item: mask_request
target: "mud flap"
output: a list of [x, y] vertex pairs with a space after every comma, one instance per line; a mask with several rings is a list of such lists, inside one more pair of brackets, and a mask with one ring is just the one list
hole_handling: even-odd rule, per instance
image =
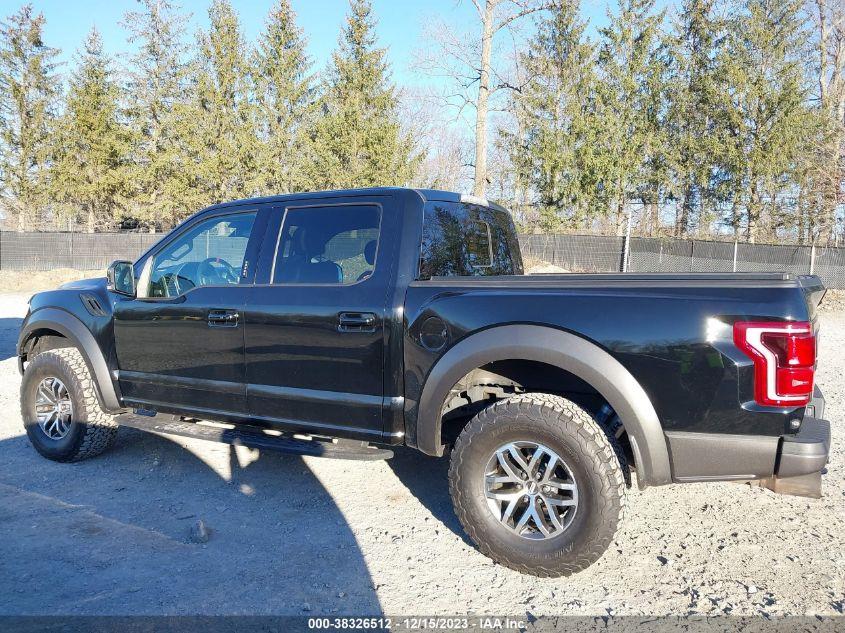
[[789, 477], [782, 477], [774, 476], [769, 478], [748, 482], [752, 485], [767, 488], [778, 494], [806, 497], [818, 499], [822, 497], [821, 490], [821, 471], [804, 475]]

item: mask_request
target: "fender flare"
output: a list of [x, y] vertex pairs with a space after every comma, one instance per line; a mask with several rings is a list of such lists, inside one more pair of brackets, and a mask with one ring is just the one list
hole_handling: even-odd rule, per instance
[[20, 366], [25, 343], [30, 339], [35, 331], [44, 329], [56, 331], [71, 341], [82, 355], [92, 375], [96, 394], [102, 408], [109, 412], [116, 412], [123, 409], [111, 378], [107, 362], [93, 335], [79, 319], [66, 311], [55, 308], [42, 308], [30, 314], [19, 335], [17, 347], [17, 352]]
[[596, 345], [574, 334], [548, 327], [523, 324], [494, 327], [471, 335], [450, 348], [436, 363], [428, 375], [420, 398], [417, 422], [417, 443], [420, 450], [428, 455], [441, 456], [444, 450], [441, 440], [441, 413], [443, 404], [451, 388], [470, 371], [492, 362], [510, 359], [535, 360], [559, 367], [577, 376], [595, 388], [618, 414], [629, 436], [637, 466], [639, 487], [667, 484], [672, 482], [669, 453], [661, 424], [649, 397], [634, 377], [618, 360]]

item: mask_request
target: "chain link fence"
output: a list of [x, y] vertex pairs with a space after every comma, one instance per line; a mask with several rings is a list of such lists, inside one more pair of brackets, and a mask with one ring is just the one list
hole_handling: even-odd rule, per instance
[[559, 267], [571, 272], [617, 272], [622, 270], [624, 244], [625, 238], [613, 236], [537, 234], [535, 235], [520, 235], [520, 246], [527, 266], [533, 263], [544, 263]]
[[[539, 234], [519, 236], [524, 259], [530, 264], [549, 264], [570, 272], [731, 272], [783, 271], [798, 274], [818, 274], [828, 288], [845, 289], [845, 248], [758, 244], [665, 238], [630, 237], [627, 266], [625, 260], [625, 236]], [[104, 269], [113, 261], [119, 259], [133, 260], [158, 240], [163, 234], [135, 233], [98, 233], [42, 232], [24, 233], [2, 231], [0, 235], [0, 270], [27, 271], [45, 271], [61, 268], [88, 270]]]
[[138, 233], [83, 233], [61, 232], [10, 232], [2, 231], [0, 235], [0, 270], [27, 271], [46, 271], [62, 268], [85, 270], [105, 269], [112, 261], [120, 259], [133, 260], [163, 236], [160, 234]]
[[771, 271], [818, 275], [828, 288], [845, 289], [845, 248], [791, 245], [753, 244], [733, 242], [634, 237], [630, 238], [627, 266], [625, 260], [625, 237], [556, 234], [552, 235], [521, 235], [520, 240], [523, 256], [530, 262], [547, 263], [571, 272], [705, 272], [758, 272]]

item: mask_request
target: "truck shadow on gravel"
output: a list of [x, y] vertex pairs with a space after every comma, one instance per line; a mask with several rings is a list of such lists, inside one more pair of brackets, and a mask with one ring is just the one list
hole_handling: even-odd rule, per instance
[[[172, 440], [122, 428], [116, 446], [101, 457], [75, 464], [57, 464], [39, 457], [24, 435], [0, 441], [0, 522], [4, 527], [0, 547], [0, 614], [291, 614], [295, 615], [380, 614], [381, 609], [372, 579], [354, 534], [330, 495], [299, 456], [254, 451], [216, 444], [190, 445], [197, 454]], [[199, 520], [209, 529], [207, 543], [196, 531]]]

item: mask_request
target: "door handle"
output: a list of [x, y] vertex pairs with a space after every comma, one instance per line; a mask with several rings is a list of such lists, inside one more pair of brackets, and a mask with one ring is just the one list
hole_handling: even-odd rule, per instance
[[209, 327], [237, 327], [239, 316], [238, 312], [234, 310], [211, 310], [208, 314], [207, 320]]
[[343, 332], [375, 332], [376, 315], [372, 313], [352, 312], [343, 312], [338, 315], [338, 331]]

